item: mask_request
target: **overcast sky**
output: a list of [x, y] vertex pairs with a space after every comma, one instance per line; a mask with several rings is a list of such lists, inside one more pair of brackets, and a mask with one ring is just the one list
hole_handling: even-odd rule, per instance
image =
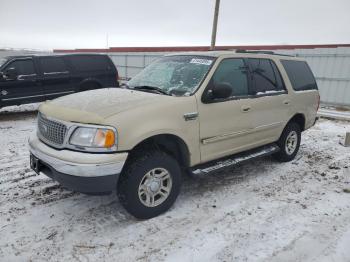
[[[107, 0], [90, 1], [83, 0], [1, 0], [0, 13], [0, 47], [47, 49], [56, 48], [105, 48], [107, 44], [106, 37], [108, 33], [108, 46], [167, 46], [210, 45], [210, 40], [214, 6], [215, 0]], [[289, 44], [307, 44], [350, 43], [350, 0], [221, 0], [217, 39], [217, 45]]]

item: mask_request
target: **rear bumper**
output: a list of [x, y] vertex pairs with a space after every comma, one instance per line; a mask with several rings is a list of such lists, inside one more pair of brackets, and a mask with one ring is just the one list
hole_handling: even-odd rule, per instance
[[36, 172], [47, 176], [55, 180], [68, 189], [85, 193], [98, 193], [114, 191], [120, 174], [127, 159], [128, 153], [102, 154], [94, 154], [70, 151], [71, 150], [57, 150], [50, 147], [43, 143], [35, 136], [32, 136], [29, 141], [29, 145], [31, 156], [31, 168]]

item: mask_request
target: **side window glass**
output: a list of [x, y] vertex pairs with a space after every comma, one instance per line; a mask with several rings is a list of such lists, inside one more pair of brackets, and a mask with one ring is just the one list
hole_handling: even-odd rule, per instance
[[245, 96], [249, 94], [248, 84], [247, 73], [246, 67], [243, 59], [239, 59], [233, 58], [235, 59], [224, 59], [220, 64], [216, 70], [212, 78], [211, 82], [212, 86], [224, 82], [230, 84], [232, 88], [232, 97], [241, 96]]
[[249, 62], [252, 68], [252, 73], [255, 84], [255, 89], [258, 95], [260, 93], [265, 93], [269, 91], [278, 91], [283, 90], [283, 83], [281, 77], [275, 64], [271, 60], [267, 59], [254, 59], [250, 57]]
[[96, 71], [100, 70], [104, 71], [106, 70], [110, 70], [111, 67], [108, 60], [105, 56], [97, 55], [76, 55], [78, 56], [73, 56], [69, 57], [69, 59], [72, 65], [75, 70], [80, 72], [89, 71]]
[[43, 73], [59, 73], [66, 72], [68, 71], [64, 62], [62, 58], [56, 57], [42, 57], [44, 58], [40, 58], [40, 63]]
[[7, 66], [5, 70], [9, 69], [10, 68], [15, 68], [17, 72], [17, 75], [31, 75], [36, 73], [34, 67], [33, 61], [30, 59], [26, 59], [28, 60], [17, 60], [12, 62], [8, 65]]
[[282, 63], [287, 73], [289, 79], [291, 83], [294, 90], [298, 91], [318, 89], [317, 86], [316, 81], [311, 70], [306, 62], [302, 61], [286, 60], [281, 60]]

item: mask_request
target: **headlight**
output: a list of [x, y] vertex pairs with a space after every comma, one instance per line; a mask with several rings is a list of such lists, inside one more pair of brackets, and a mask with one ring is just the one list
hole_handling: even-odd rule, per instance
[[116, 136], [115, 132], [111, 129], [101, 128], [83, 127], [79, 127], [77, 128], [76, 128], [71, 137], [69, 142], [73, 145], [78, 146], [84, 147], [103, 148], [111, 148], [116, 145]]

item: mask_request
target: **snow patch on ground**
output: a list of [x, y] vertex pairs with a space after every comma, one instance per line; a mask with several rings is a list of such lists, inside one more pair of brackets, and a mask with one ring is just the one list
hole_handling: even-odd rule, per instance
[[350, 189], [350, 149], [338, 144], [346, 131], [350, 131], [350, 122], [322, 120], [309, 130], [303, 133], [301, 149], [295, 160], [288, 163], [279, 163], [269, 157], [247, 162], [232, 169], [190, 179], [185, 179], [181, 194], [172, 209], [163, 215], [147, 221], [138, 221], [126, 213], [114, 195], [104, 196], [89, 196], [69, 191], [43, 175], [37, 175], [29, 169], [27, 138], [35, 132], [37, 104], [0, 109], [0, 260], [11, 261], [166, 261], [349, 261], [350, 221], [350, 194], [343, 189]]

